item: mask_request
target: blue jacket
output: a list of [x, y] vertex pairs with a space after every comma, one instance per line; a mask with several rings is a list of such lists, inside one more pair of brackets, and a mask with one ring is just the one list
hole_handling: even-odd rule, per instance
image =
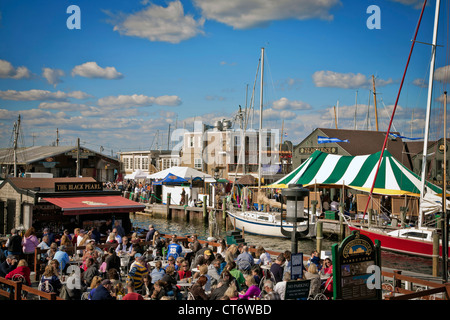
[[92, 295], [92, 300], [116, 300], [110, 293], [103, 285], [99, 285], [95, 290], [95, 291]]

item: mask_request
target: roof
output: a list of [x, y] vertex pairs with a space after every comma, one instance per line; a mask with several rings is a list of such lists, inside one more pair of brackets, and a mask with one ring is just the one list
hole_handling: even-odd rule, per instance
[[[346, 186], [361, 191], [370, 192], [372, 185], [374, 186], [373, 192], [378, 194], [393, 195], [403, 195], [420, 196], [421, 182], [420, 177], [404, 166], [386, 150], [383, 154], [383, 158], [380, 165], [375, 184], [373, 185], [376, 170], [380, 161], [381, 151], [372, 154], [356, 156], [346, 156], [330, 154], [316, 150], [309, 158], [293, 171], [284, 177], [268, 187], [273, 188], [284, 188], [291, 184], [301, 184], [305, 186], [317, 184], [320, 185], [332, 185], [338, 187]], [[443, 193], [440, 188], [426, 181], [427, 192], [435, 194]]]
[[90, 177], [84, 177], [80, 178], [72, 177], [65, 177], [61, 178], [8, 178], [9, 181], [16, 187], [20, 189], [25, 189], [32, 190], [36, 188], [40, 188], [40, 190], [54, 190], [55, 183], [71, 183], [94, 182], [98, 182], [94, 178]]
[[[386, 136], [386, 132], [379, 131], [357, 130], [342, 129], [318, 128], [312, 132], [314, 133], [319, 130], [321, 132], [326, 136], [330, 138], [337, 138], [343, 140], [349, 139], [349, 142], [336, 142], [337, 145], [347, 152], [350, 156], [354, 156], [372, 154], [378, 152], [382, 149], [384, 141]], [[394, 139], [396, 140], [389, 139], [386, 146], [387, 150], [399, 161], [409, 169], [412, 169], [410, 157], [404, 150], [404, 141], [400, 138]], [[398, 134], [397, 132], [391, 132]]]
[[[33, 146], [29, 147], [17, 148], [17, 160], [18, 164], [28, 164], [43, 160], [47, 158], [52, 157], [69, 152], [77, 148], [76, 146]], [[0, 149], [0, 163], [9, 164], [13, 164], [13, 150], [10, 148]], [[118, 160], [109, 156], [100, 153], [89, 149], [85, 147], [81, 147], [81, 149], [87, 150], [115, 162], [118, 162]]]
[[237, 184], [246, 185], [255, 185], [257, 184], [256, 179], [253, 175], [246, 175], [244, 176], [243, 176], [236, 181]]

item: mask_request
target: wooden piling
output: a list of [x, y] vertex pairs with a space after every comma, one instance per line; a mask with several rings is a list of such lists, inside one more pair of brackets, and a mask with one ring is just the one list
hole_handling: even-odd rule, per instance
[[432, 235], [433, 241], [433, 245], [432, 264], [432, 274], [434, 277], [438, 277], [439, 271], [439, 248], [440, 244], [439, 237], [439, 233], [434, 231]]
[[345, 228], [343, 214], [344, 216], [344, 205], [342, 204], [339, 209], [340, 209], [339, 222], [340, 229], [339, 236], [340, 242], [342, 242], [345, 237]]
[[168, 193], [167, 196], [166, 213], [166, 215], [167, 219], [171, 219], [171, 212], [170, 207], [171, 197], [171, 193]]
[[207, 220], [208, 217], [207, 212], [207, 205], [206, 200], [207, 196], [205, 194], [203, 197], [203, 219], [206, 220]]
[[226, 220], [227, 215], [226, 212], [226, 204], [225, 200], [222, 204], [222, 219], [225, 220]]
[[316, 249], [319, 254], [322, 250], [323, 232], [323, 222], [322, 220], [318, 220], [317, 223], [316, 241]]

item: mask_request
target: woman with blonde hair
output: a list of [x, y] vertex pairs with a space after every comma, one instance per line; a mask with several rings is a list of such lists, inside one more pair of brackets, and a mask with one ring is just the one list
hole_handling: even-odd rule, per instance
[[19, 278], [24, 278], [25, 280], [25, 284], [29, 286], [31, 286], [31, 282], [30, 275], [31, 271], [26, 260], [25, 259], [21, 259], [18, 263], [17, 268], [8, 273], [5, 277], [5, 279], [12, 280]]
[[310, 283], [310, 287], [309, 296], [314, 297], [319, 293], [321, 284], [320, 275], [319, 275], [317, 266], [313, 263], [311, 263], [308, 268], [308, 270], [304, 272], [304, 279], [311, 280]]
[[89, 287], [90, 289], [89, 295], [88, 296], [88, 300], [91, 300], [92, 298], [92, 296], [98, 286], [102, 284], [101, 283], [103, 280], [103, 278], [99, 276], [94, 276]]
[[231, 300], [237, 300], [238, 298], [238, 292], [235, 284], [231, 282], [227, 290], [225, 291], [224, 296], [224, 297], [228, 297]]
[[60, 240], [60, 245], [64, 245], [69, 248], [73, 246], [73, 244], [68, 235], [68, 231], [66, 229]]
[[[59, 293], [60, 290], [62, 286], [62, 284], [59, 278], [57, 273], [55, 271], [54, 267], [51, 265], [47, 265], [43, 274], [40, 281], [41, 284], [48, 282], [52, 287], [52, 292]], [[42, 290], [46, 292], [48, 291], [46, 290]], [[46, 288], [45, 285], [44, 288]]]
[[245, 276], [245, 283], [248, 289], [244, 292], [243, 290], [239, 295], [239, 299], [242, 300], [247, 300], [250, 298], [254, 298], [259, 296], [261, 292], [261, 291], [256, 283], [255, 279], [252, 275], [249, 275]]
[[231, 262], [231, 261], [235, 261], [235, 260], [237, 257], [238, 248], [235, 244], [231, 244], [225, 252], [225, 260], [227, 264]]

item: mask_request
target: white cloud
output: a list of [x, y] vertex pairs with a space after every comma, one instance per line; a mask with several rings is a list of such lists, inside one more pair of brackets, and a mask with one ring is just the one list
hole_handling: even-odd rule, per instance
[[290, 19], [296, 19], [301, 20], [317, 18], [327, 20], [332, 20], [333, 18], [329, 11], [335, 6], [340, 4], [339, 0], [323, 0], [319, 1], [315, 0], [244, 0], [216, 0], [212, 1], [208, 0], [193, 0], [194, 4], [201, 10], [204, 17], [211, 20], [215, 20], [228, 25], [236, 29], [245, 29], [270, 25], [271, 21]]
[[201, 18], [196, 21], [192, 15], [185, 15], [182, 3], [178, 0], [169, 3], [167, 7], [164, 7], [153, 4], [138, 12], [128, 15], [124, 14], [114, 17], [116, 21], [113, 21], [114, 27], [114, 31], [118, 31], [121, 35], [133, 36], [147, 39], [151, 41], [159, 41], [173, 43], [175, 44], [194, 37], [200, 34], [204, 34], [203, 27], [205, 19]]
[[123, 78], [123, 74], [117, 71], [115, 67], [107, 67], [103, 68], [99, 66], [96, 62], [88, 62], [74, 67], [72, 71], [72, 76], [76, 76], [76, 75], [89, 78], [114, 79], [119, 79]]
[[424, 2], [422, 1], [424, 0], [391, 0], [391, 1], [400, 3], [406, 5], [412, 6], [416, 9], [418, 9], [422, 7]]
[[0, 98], [6, 100], [25, 101], [42, 100], [46, 101], [50, 100], [54, 100], [63, 101], [69, 99], [67, 98], [85, 99], [91, 96], [81, 91], [73, 91], [68, 93], [60, 91], [54, 92], [43, 90], [32, 89], [27, 91], [20, 91], [12, 90], [0, 91]]
[[31, 78], [31, 73], [29, 69], [23, 66], [20, 66], [16, 68], [8, 61], [0, 59], [0, 78], [7, 78], [16, 79]]
[[65, 75], [64, 71], [59, 69], [44, 68], [42, 69], [43, 71], [42, 75], [46, 80], [47, 78], [47, 82], [55, 87], [56, 87], [56, 85], [62, 82], [61, 77], [65, 76]]
[[83, 104], [72, 103], [64, 101], [60, 101], [56, 102], [43, 102], [39, 104], [38, 109], [53, 110], [58, 110], [75, 111], [79, 111], [82, 109], [86, 108], [87, 106]]
[[292, 101], [284, 97], [278, 100], [277, 100], [272, 103], [272, 108], [276, 110], [308, 110], [312, 108], [311, 105], [305, 102], [297, 100]]
[[447, 82], [450, 78], [450, 65], [449, 65], [435, 69], [434, 75], [434, 79], [438, 81], [445, 82]]
[[[340, 73], [332, 71], [326, 70], [328, 71], [321, 70], [323, 71], [316, 71], [312, 76], [314, 82], [317, 87], [331, 87], [348, 89], [352, 89], [364, 87], [372, 87], [372, 77], [367, 78], [364, 74], [358, 73], [357, 74], [351, 73]], [[386, 80], [375, 78], [376, 86], [384, 86], [393, 83], [393, 79]]]
[[423, 79], [422, 78], [419, 78], [415, 79], [412, 83], [417, 86], [420, 87], [424, 88], [428, 86], [427, 82]]
[[102, 98], [98, 100], [98, 105], [104, 107], [116, 108], [119, 107], [145, 106], [150, 106], [154, 104], [166, 106], [177, 106], [181, 104], [181, 99], [177, 96], [174, 95], [170, 96], [166, 95], [157, 97], [152, 97], [141, 95], [133, 94], [135, 95], [128, 95], [110, 96]]

